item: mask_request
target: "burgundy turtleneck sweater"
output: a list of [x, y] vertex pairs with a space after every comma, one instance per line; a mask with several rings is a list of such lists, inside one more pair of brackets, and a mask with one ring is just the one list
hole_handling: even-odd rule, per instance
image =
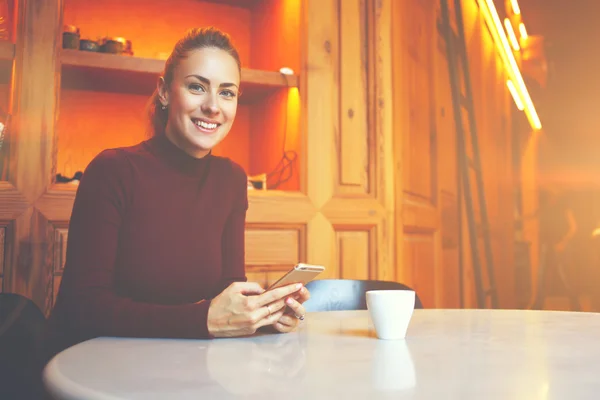
[[210, 300], [234, 281], [245, 281], [244, 258], [244, 239], [245, 217], [248, 204], [246, 175], [241, 167], [228, 159], [211, 155], [198, 159], [189, 156], [161, 135], [132, 147], [102, 151], [87, 167], [79, 185], [70, 221], [65, 269], [57, 301], [49, 322], [49, 332], [55, 351], [96, 336], [120, 336], [176, 338], [208, 338], [207, 317]]

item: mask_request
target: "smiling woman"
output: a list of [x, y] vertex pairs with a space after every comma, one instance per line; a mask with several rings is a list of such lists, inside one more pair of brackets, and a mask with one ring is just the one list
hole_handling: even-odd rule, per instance
[[199, 338], [248, 335], [265, 326], [281, 332], [289, 332], [295, 329], [304, 314], [303, 302], [309, 298], [308, 290], [294, 284], [265, 292], [257, 283], [246, 282], [244, 259], [245, 250], [244, 237], [246, 212], [248, 207], [247, 180], [244, 170], [230, 159], [213, 155], [210, 151], [229, 134], [236, 115], [240, 82], [240, 59], [228, 36], [213, 28], [191, 30], [176, 44], [150, 102], [152, 138], [133, 146], [108, 149], [96, 156], [85, 170], [77, 191], [70, 222], [65, 266], [59, 293], [48, 326], [48, 351], [50, 355], [81, 341], [100, 336]]
[[158, 87], [152, 99], [150, 110], [155, 135], [164, 134], [192, 157], [202, 157], [209, 153], [211, 149], [224, 139], [230, 130], [236, 115], [241, 74], [241, 62], [237, 51], [233, 46], [228, 36], [213, 28], [192, 30], [176, 44], [174, 51], [165, 64], [164, 74], [159, 80]]

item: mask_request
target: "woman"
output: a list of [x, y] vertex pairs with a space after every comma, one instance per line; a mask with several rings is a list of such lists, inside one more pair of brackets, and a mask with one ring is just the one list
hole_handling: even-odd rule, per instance
[[209, 338], [252, 334], [262, 326], [281, 332], [291, 332], [305, 313], [302, 303], [309, 298], [308, 289], [294, 285], [266, 292], [257, 284], [246, 282], [244, 267], [244, 229], [247, 206], [247, 177], [241, 167], [228, 159], [212, 155], [211, 150], [226, 137], [235, 118], [240, 90], [240, 59], [228, 36], [215, 29], [193, 29], [176, 44], [151, 101], [150, 114], [154, 137], [135, 146], [102, 151], [88, 166], [79, 185], [71, 217], [66, 262], [60, 290], [50, 321], [50, 332], [55, 344], [55, 352], [84, 340], [99, 336], [126, 336], [184, 338]]

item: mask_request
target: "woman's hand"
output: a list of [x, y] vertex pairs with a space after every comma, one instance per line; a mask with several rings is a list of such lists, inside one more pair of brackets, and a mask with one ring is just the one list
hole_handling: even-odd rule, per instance
[[283, 333], [288, 333], [294, 331], [298, 326], [301, 320], [303, 320], [306, 312], [302, 304], [310, 298], [310, 294], [307, 288], [303, 287], [302, 289], [286, 299], [287, 310], [283, 314], [273, 325], [273, 328], [277, 331]]
[[209, 333], [215, 337], [228, 337], [248, 335], [254, 334], [258, 328], [275, 323], [283, 316], [285, 305], [285, 298], [298, 291], [303, 286], [299, 284], [292, 284], [265, 292], [259, 284], [246, 282], [235, 282], [212, 300], [208, 312], [207, 324]]

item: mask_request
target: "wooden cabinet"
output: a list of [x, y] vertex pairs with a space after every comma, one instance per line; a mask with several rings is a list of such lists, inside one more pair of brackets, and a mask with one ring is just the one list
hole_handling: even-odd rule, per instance
[[[240, 51], [243, 67], [241, 104], [231, 134], [215, 152], [238, 161], [250, 175], [273, 172], [284, 154], [294, 160], [290, 178], [275, 188], [275, 180], [268, 178], [268, 190], [249, 190], [250, 204], [247, 221], [247, 269], [249, 278], [265, 285], [279, 277], [287, 268], [300, 261], [326, 265], [328, 277], [393, 279], [397, 276], [394, 255], [394, 207], [391, 97], [390, 38], [389, 2], [357, 0], [176, 0], [90, 1], [84, 0], [19, 0], [14, 13], [17, 29], [15, 45], [0, 45], [0, 69], [8, 73], [15, 64], [10, 93], [13, 122], [11, 126], [8, 174], [0, 184], [0, 270], [3, 290], [21, 293], [33, 299], [46, 313], [50, 311], [58, 289], [64, 263], [69, 219], [77, 185], [56, 182], [56, 173], [68, 177], [84, 169], [91, 159], [104, 148], [134, 144], [145, 139], [144, 107], [175, 41], [188, 27], [213, 25], [229, 33]], [[102, 54], [62, 49], [62, 29], [65, 24], [78, 26], [82, 38], [120, 36], [132, 40], [134, 56]], [[280, 73], [282, 66], [293, 70], [292, 76]]]

